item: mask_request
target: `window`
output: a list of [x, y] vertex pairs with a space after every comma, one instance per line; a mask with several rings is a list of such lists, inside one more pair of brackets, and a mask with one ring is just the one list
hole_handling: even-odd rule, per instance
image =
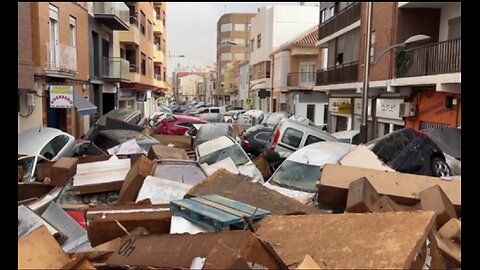
[[220, 113], [220, 111], [217, 107], [217, 109], [210, 109], [210, 113]]
[[261, 132], [257, 133], [254, 137], [254, 139], [259, 141], [268, 142], [271, 136], [271, 133], [269, 132]]
[[334, 15], [335, 10], [335, 6], [332, 6], [330, 9], [329, 18], [333, 17]]
[[257, 35], [257, 48], [260, 48], [261, 46], [261, 34]]
[[231, 61], [231, 53], [222, 53], [221, 56], [221, 61]]
[[147, 28], [147, 39], [150, 41], [152, 41], [153, 35], [153, 29], [152, 24], [148, 19]]
[[157, 6], [153, 9], [155, 9], [156, 16], [156, 20], [160, 20], [161, 22], [161, 8]]
[[53, 139], [47, 144], [45, 146], [41, 151], [40, 154], [47, 158], [48, 159], [52, 159], [57, 156], [60, 152], [65, 146], [68, 143], [69, 139], [67, 136], [63, 135], [59, 135]]
[[326, 21], [326, 9], [323, 9], [320, 14], [321, 23], [322, 23]]
[[245, 54], [241, 53], [235, 53], [234, 56], [235, 60], [241, 61], [245, 60]]
[[304, 146], [306, 146], [310, 144], [322, 141], [324, 141], [324, 140], [314, 136], [310, 135], [308, 135]]
[[146, 76], [152, 78], [153, 76], [153, 63], [152, 58], [148, 57], [147, 62], [147, 69]]
[[237, 38], [233, 39], [233, 42], [238, 45], [241, 46], [245, 46], [246, 42], [245, 43], [245, 39], [240, 38]]
[[254, 41], [256, 40], [252, 39], [251, 38], [250, 45], [250, 52], [253, 52], [254, 48]]
[[166, 27], [166, 16], [165, 11], [161, 12], [163, 13], [162, 17], [163, 21], [163, 26]]
[[375, 59], [375, 50], [376, 36], [376, 32], [374, 31], [372, 31], [371, 36], [371, 42], [370, 55], [370, 59], [371, 63], [373, 63]]
[[221, 27], [220, 31], [223, 32], [233, 31], [232, 30], [232, 24], [230, 23], [226, 23], [228, 24], [222, 24]]
[[74, 17], [70, 16], [70, 44], [72, 47], [76, 47], [76, 19]]
[[359, 137], [360, 139], [359, 134], [355, 135], [352, 139], [352, 144], [357, 145], [359, 145], [360, 144], [359, 139]]
[[302, 62], [304, 63], [300, 63], [299, 70], [300, 73], [299, 80], [300, 83], [314, 82], [315, 80], [315, 63], [313, 62]]
[[457, 38], [461, 38], [461, 17], [455, 17], [457, 18], [450, 19], [448, 22], [448, 40], [457, 39]]
[[160, 51], [162, 49], [161, 42], [161, 36], [157, 36], [157, 38], [156, 36], [154, 40], [155, 46], [157, 51]]
[[59, 66], [59, 54], [58, 56], [59, 51], [58, 47], [59, 39], [58, 18], [58, 8], [52, 5], [49, 5], [49, 9], [50, 37], [50, 44], [49, 49], [50, 59], [50, 63], [49, 63], [52, 68], [55, 68]]
[[141, 12], [140, 25], [140, 29], [141, 33], [145, 35], [145, 31], [146, 19], [145, 14], [142, 10]]
[[234, 27], [235, 27], [235, 31], [245, 31], [246, 27], [245, 29], [245, 24], [235, 24]]
[[187, 127], [191, 127], [194, 125], [192, 123], [188, 122], [181, 122], [183, 123], [179, 123], [176, 125]]
[[337, 57], [336, 65], [342, 65], [343, 63], [343, 53], [339, 53], [338, 52]]
[[146, 55], [143, 53], [141, 53], [141, 73], [142, 75], [146, 75]]
[[307, 107], [307, 117], [310, 121], [315, 122], [315, 104], [308, 104]]
[[296, 148], [297, 147], [299, 146], [303, 136], [303, 132], [300, 131], [292, 128], [288, 128], [286, 129], [281, 141], [286, 144]]

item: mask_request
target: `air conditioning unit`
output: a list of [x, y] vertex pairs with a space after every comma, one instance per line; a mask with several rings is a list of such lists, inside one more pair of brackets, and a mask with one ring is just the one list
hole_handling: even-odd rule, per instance
[[416, 113], [416, 105], [413, 104], [409, 102], [404, 102], [406, 103], [401, 103], [399, 107], [399, 117], [414, 117]]

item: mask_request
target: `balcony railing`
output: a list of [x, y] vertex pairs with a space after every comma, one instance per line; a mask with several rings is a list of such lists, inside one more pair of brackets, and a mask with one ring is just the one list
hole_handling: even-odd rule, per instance
[[397, 70], [397, 77], [403, 77], [420, 76], [441, 74], [448, 73], [461, 72], [461, 38], [458, 39], [450, 40], [406, 50], [397, 54], [396, 62]]
[[105, 24], [114, 30], [128, 30], [129, 24], [129, 8], [125, 3], [121, 2], [93, 2], [93, 9], [94, 17], [101, 20]]
[[120, 80], [129, 80], [130, 66], [130, 62], [125, 59], [118, 57], [103, 57], [102, 60], [101, 65], [102, 77], [103, 79]]
[[358, 62], [351, 62], [343, 65], [339, 65], [322, 70], [317, 71], [316, 80], [316, 86], [323, 85], [335, 84], [344, 83], [355, 82], [357, 79], [358, 66]]
[[46, 68], [46, 72], [50, 71], [57, 73], [62, 73], [68, 76], [75, 76], [77, 73], [77, 48], [63, 44], [46, 43], [47, 59]]
[[342, 10], [337, 14], [319, 25], [319, 40], [331, 35], [336, 32], [352, 24], [360, 19], [361, 11], [361, 2], [355, 2]]
[[316, 73], [314, 72], [293, 72], [288, 74], [287, 79], [287, 86], [311, 87], [315, 85], [316, 80]]

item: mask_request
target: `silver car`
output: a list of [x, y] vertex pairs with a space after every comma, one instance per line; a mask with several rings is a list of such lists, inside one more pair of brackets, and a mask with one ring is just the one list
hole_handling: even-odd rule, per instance
[[18, 135], [18, 166], [22, 166], [25, 173], [23, 177], [22, 181], [34, 181], [35, 179], [36, 168], [38, 163], [42, 161], [56, 161], [61, 157], [70, 157], [74, 155], [75, 151], [75, 138], [71, 135], [55, 128], [46, 128], [31, 128]]

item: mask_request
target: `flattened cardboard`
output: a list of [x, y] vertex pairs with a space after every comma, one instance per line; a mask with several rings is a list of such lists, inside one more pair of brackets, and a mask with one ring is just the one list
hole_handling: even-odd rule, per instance
[[268, 188], [259, 183], [253, 183], [250, 177], [239, 174], [233, 174], [224, 169], [220, 169], [210, 176], [209, 176], [193, 187], [188, 192], [186, 197], [196, 197], [206, 195], [216, 194], [227, 198], [235, 200], [254, 206], [270, 211], [272, 215], [306, 214], [307, 213], [323, 213], [323, 211], [312, 206], [305, 205], [289, 197], [285, 196], [274, 190]]
[[261, 154], [252, 160], [252, 161], [256, 166], [261, 173], [264, 178], [264, 179], [268, 179], [271, 175], [271, 172], [268, 161], [266, 159], [263, 153]]
[[36, 180], [38, 181], [42, 181], [46, 178], [51, 178], [51, 169], [52, 165], [56, 162], [43, 162], [38, 164], [37, 165], [37, 176]]
[[174, 147], [170, 147], [163, 145], [152, 145], [149, 150], [147, 155], [149, 159], [153, 160], [158, 159], [177, 159], [188, 160], [189, 158], [185, 150], [181, 148]]
[[387, 195], [398, 204], [413, 205], [417, 203], [419, 199], [420, 192], [437, 184], [441, 186], [447, 196], [456, 207], [461, 208], [461, 188], [460, 181], [448, 181], [435, 177], [394, 172], [390, 172], [333, 164], [326, 164], [323, 168], [321, 179], [317, 182], [318, 192], [318, 198], [320, 203], [331, 206], [341, 206], [345, 207], [347, 196], [348, 187], [350, 183], [361, 177], [366, 177], [380, 195]]
[[315, 262], [311, 256], [307, 254], [302, 262], [296, 269], [302, 269], [306, 270], [311, 269], [320, 269], [320, 268], [316, 262]]
[[453, 241], [461, 242], [461, 223], [458, 219], [454, 218], [452, 218], [440, 228], [439, 233], [440, 236], [444, 239], [455, 240]]
[[347, 212], [354, 213], [363, 213], [371, 211], [373, 205], [380, 197], [374, 187], [370, 183], [367, 178], [362, 177], [350, 183], [348, 193], [346, 207]]
[[425, 190], [420, 193], [420, 205], [423, 210], [428, 210], [435, 211], [437, 215], [436, 217], [437, 229], [439, 229], [452, 218], [457, 218], [456, 213], [454, 207], [442, 189], [438, 184]]
[[232, 124], [232, 128], [233, 127], [235, 133], [237, 133], [235, 134], [239, 136], [243, 134], [244, 131], [245, 133], [245, 129], [243, 125], [237, 124]]
[[452, 242], [452, 241], [441, 238], [438, 233], [434, 231], [433, 233], [437, 242], [439, 248], [447, 258], [451, 260], [455, 263], [461, 265], [461, 249], [460, 244]]
[[49, 233], [45, 226], [41, 226], [19, 240], [18, 241], [18, 269], [59, 269], [70, 261], [69, 257], [65, 254], [60, 246], [54, 238]]
[[356, 148], [342, 158], [339, 163], [345, 166], [350, 166], [364, 168], [379, 170], [386, 171], [394, 172], [396, 171], [387, 166], [379, 159], [377, 155], [370, 150], [364, 145], [358, 145]]
[[258, 228], [256, 232], [259, 238], [270, 244], [286, 265], [290, 268], [295, 268], [304, 260], [305, 254], [309, 254], [318, 265], [327, 269], [409, 269], [416, 255], [421, 249], [434, 224], [434, 212], [429, 211], [370, 213], [362, 214], [354, 213], [321, 215], [279, 216], [267, 216], [258, 223]]
[[257, 263], [270, 269], [277, 269], [282, 268], [252, 232], [236, 230], [237, 231], [224, 231], [213, 233], [204, 233], [192, 235], [188, 234], [181, 234], [169, 235], [171, 234], [139, 236], [134, 237], [130, 236], [123, 239], [122, 244], [118, 250], [112, 254], [107, 263], [111, 266], [124, 266], [124, 265], [144, 267], [148, 266], [162, 268], [189, 269], [194, 258], [199, 257], [206, 258], [204, 269], [231, 269], [238, 263], [238, 259], [243, 259], [248, 262]]
[[193, 144], [193, 140], [192, 137], [188, 136], [180, 135], [165, 135], [155, 134], [151, 136], [156, 139], [160, 142], [161, 145], [168, 146], [168, 145], [173, 143], [174, 147], [186, 149], [191, 149]]
[[144, 155], [141, 155], [137, 160], [133, 166], [131, 167], [122, 184], [119, 195], [118, 202], [120, 204], [128, 201], [135, 202], [139, 191], [142, 186], [146, 176], [151, 175], [154, 163]]
[[118, 159], [112, 158], [108, 160], [90, 163], [79, 164], [77, 167], [77, 174], [74, 178], [73, 184], [75, 193], [78, 194], [86, 194], [103, 192], [108, 191], [116, 191], [121, 189], [122, 184], [130, 169], [130, 159]]

